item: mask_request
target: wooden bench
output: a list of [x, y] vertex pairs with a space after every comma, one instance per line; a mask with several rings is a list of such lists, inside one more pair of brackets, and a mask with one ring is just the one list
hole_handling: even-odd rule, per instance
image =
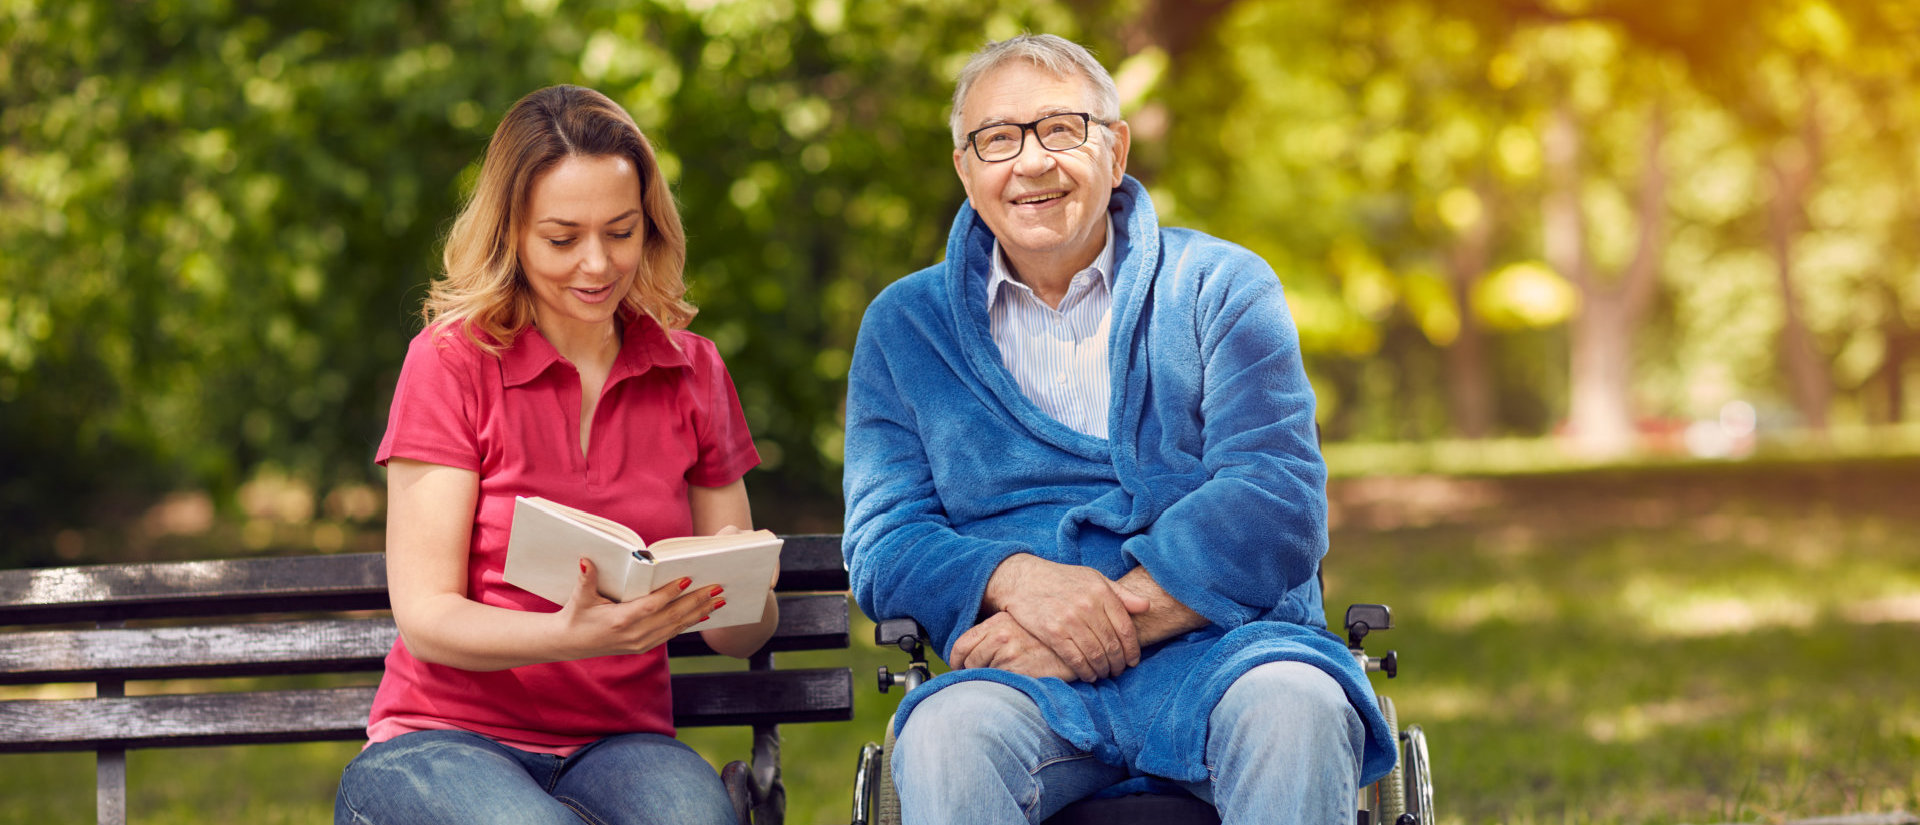
[[[127, 749], [361, 739], [375, 687], [360, 686], [209, 692], [195, 682], [186, 692], [129, 694], [128, 681], [378, 672], [397, 633], [388, 609], [382, 554], [343, 554], [0, 571], [0, 685], [93, 683], [94, 698], [0, 700], [0, 752], [95, 751], [99, 823], [125, 823]], [[781, 623], [773, 640], [740, 671], [675, 674], [672, 678], [675, 722], [682, 727], [747, 725], [753, 728], [752, 765], [732, 764], [722, 773], [738, 796], [744, 790], [755, 823], [781, 823], [786, 799], [779, 768], [779, 723], [850, 720], [854, 693], [848, 668], [778, 670], [772, 656], [779, 651], [848, 648], [847, 582], [837, 535], [787, 536], [780, 579]], [[672, 657], [714, 655], [694, 634], [670, 642]]]

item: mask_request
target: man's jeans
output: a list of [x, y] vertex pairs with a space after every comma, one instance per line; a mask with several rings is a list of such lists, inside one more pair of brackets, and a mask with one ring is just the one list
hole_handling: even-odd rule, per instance
[[715, 770], [691, 748], [670, 737], [647, 733], [620, 735], [599, 740], [565, 758], [513, 749], [476, 734], [458, 731], [418, 731], [370, 746], [346, 767], [336, 799], [336, 825], [387, 825], [391, 823], [444, 823], [518, 825], [566, 824], [635, 825], [642, 823], [732, 823], [733, 810]]
[[[995, 682], [977, 681], [949, 685], [915, 707], [896, 743], [892, 767], [906, 825], [937, 823], [1038, 823], [1070, 803], [1129, 778], [1129, 772], [1077, 750], [1047, 728], [1036, 705], [1020, 691]], [[1206, 762], [1211, 782], [1176, 783], [1219, 808], [1224, 824], [1322, 825], [1354, 821], [1358, 774], [1366, 736], [1364, 726], [1337, 683], [1319, 669], [1302, 663], [1269, 663], [1255, 668], [1236, 681], [1210, 715]]]

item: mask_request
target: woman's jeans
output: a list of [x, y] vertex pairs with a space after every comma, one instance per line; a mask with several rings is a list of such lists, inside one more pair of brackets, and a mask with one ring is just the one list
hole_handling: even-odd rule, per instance
[[583, 821], [600, 825], [638, 825], [645, 823], [733, 823], [732, 806], [714, 768], [688, 746], [670, 737], [646, 732], [601, 738], [567, 757], [521, 751], [468, 732], [434, 730], [408, 733], [365, 749], [345, 768], [336, 800], [336, 825], [386, 825], [390, 823], [460, 823], [464, 825], [576, 825]]
[[[975, 681], [948, 685], [916, 707], [896, 741], [892, 765], [905, 825], [936, 823], [1039, 823], [1068, 804], [1130, 778], [1129, 770], [1101, 762], [1051, 732], [1037, 707], [1023, 692], [995, 682]], [[1322, 825], [1355, 820], [1358, 774], [1366, 736], [1364, 725], [1336, 681], [1317, 668], [1299, 663], [1271, 663], [1254, 668], [1235, 682], [1210, 715], [1206, 762], [1211, 782], [1174, 783], [1218, 807], [1224, 825]]]

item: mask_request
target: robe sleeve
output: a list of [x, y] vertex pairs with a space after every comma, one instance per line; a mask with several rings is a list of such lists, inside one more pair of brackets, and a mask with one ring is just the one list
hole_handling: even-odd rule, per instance
[[1243, 250], [1219, 271], [1210, 273], [1192, 295], [1194, 325], [1201, 378], [1199, 420], [1203, 483], [1165, 508], [1149, 530], [1128, 540], [1123, 549], [1130, 563], [1142, 565], [1170, 595], [1227, 631], [1254, 620], [1272, 619], [1323, 626], [1319, 595], [1316, 572], [1327, 549], [1325, 467], [1317, 444], [1313, 393], [1304, 371], [1297, 334], [1276, 275], [1264, 262]]
[[921, 338], [930, 333], [923, 319], [909, 319], [898, 304], [898, 291], [877, 297], [863, 322], [850, 369], [847, 401], [844, 488], [847, 510], [843, 550], [854, 598], [874, 620], [913, 617], [930, 632], [944, 658], [958, 635], [976, 622], [988, 579], [1006, 557], [1032, 549], [1020, 543], [959, 535], [953, 528], [939, 494], [913, 404], [939, 402], [912, 396], [914, 370], [941, 368], [933, 346]]

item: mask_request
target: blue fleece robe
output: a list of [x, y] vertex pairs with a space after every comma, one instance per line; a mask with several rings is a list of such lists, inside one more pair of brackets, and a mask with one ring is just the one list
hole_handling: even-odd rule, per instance
[[968, 204], [960, 207], [943, 261], [891, 284], [872, 302], [862, 323], [849, 377], [844, 485], [848, 510], [844, 550], [855, 598], [870, 617], [913, 617], [928, 629], [943, 656], [976, 620], [988, 578], [1001, 560], [1018, 552], [1092, 568], [1115, 580], [1136, 566], [1212, 625], [1145, 648], [1140, 665], [1092, 683], [1030, 678], [993, 668], [943, 673], [904, 699], [895, 719], [902, 724], [917, 703], [946, 685], [977, 678], [1004, 683], [1031, 695], [1056, 733], [1103, 761], [1146, 775], [1186, 781], [1207, 780], [1204, 754], [1209, 714], [1235, 679], [1262, 662], [1299, 661], [1319, 667], [1339, 682], [1368, 729], [1362, 785], [1390, 771], [1398, 751], [1362, 669], [1326, 624], [1316, 572], [1327, 545], [1324, 465], [1315, 442], [1312, 393], [1303, 370], [1297, 335], [1273, 269], [1245, 248], [1189, 230], [1160, 227], [1145, 188], [1128, 176], [1112, 198], [1116, 270], [1109, 363], [1112, 389], [1108, 440], [1079, 433], [1049, 417], [1021, 393], [991, 337], [985, 300], [993, 235]]

